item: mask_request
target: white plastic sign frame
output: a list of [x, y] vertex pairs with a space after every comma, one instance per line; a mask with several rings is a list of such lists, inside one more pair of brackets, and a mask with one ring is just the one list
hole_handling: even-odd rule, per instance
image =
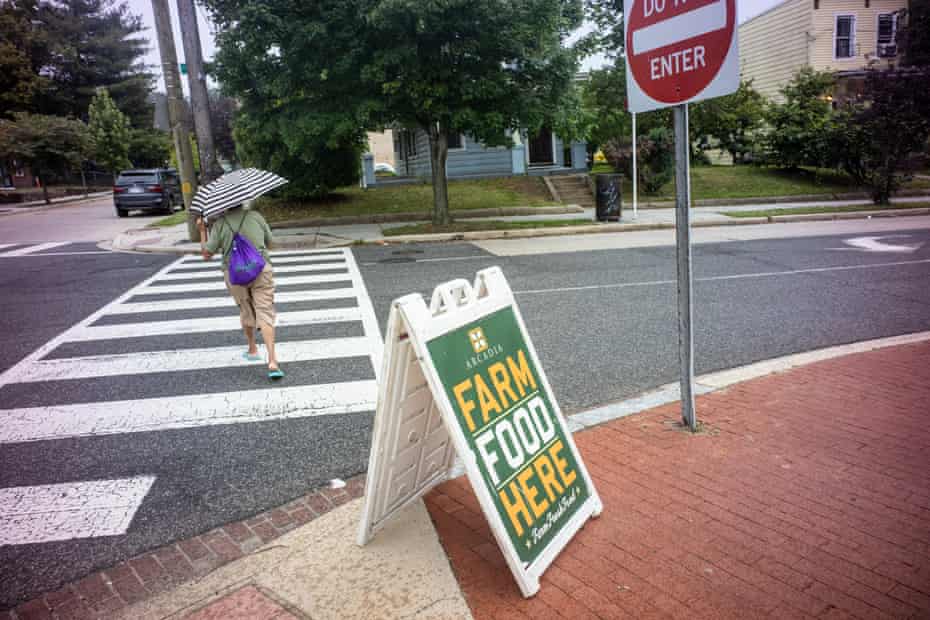
[[[383, 379], [375, 419], [365, 499], [357, 542], [363, 546], [392, 516], [447, 477], [454, 454], [458, 454], [492, 532], [524, 597], [538, 593], [540, 576], [588, 519], [599, 515], [604, 507], [582, 460], [538, 358], [510, 288], [499, 266], [479, 271], [473, 287], [465, 280], [455, 280], [436, 287], [429, 308], [419, 294], [408, 295], [393, 302], [386, 336]], [[464, 424], [462, 400], [457, 396], [458, 409], [454, 406], [430, 350], [452, 335], [457, 339], [464, 328], [484, 322], [506, 328], [510, 320], [514, 328], [495, 332], [526, 349], [522, 368], [536, 379], [535, 391], [484, 425], [489, 429], [513, 415], [513, 426], [518, 427], [517, 414], [536, 423], [538, 447], [548, 436], [550, 443], [532, 453], [522, 438], [526, 459], [503, 483], [490, 473], [486, 451], [479, 457], [474, 448], [475, 427]], [[543, 493], [524, 493], [533, 474], [542, 482]], [[429, 399], [424, 396], [415, 367], [419, 368], [428, 385]], [[525, 512], [515, 511], [507, 499], [522, 503]], [[517, 549], [515, 532], [519, 531], [526, 548]], [[532, 432], [528, 421], [522, 428], [521, 438]], [[506, 355], [503, 344], [488, 353]], [[405, 435], [411, 426], [428, 431]], [[554, 494], [559, 488], [556, 474], [561, 475], [562, 496]], [[545, 527], [531, 528], [534, 515]], [[443, 433], [430, 421], [437, 414]], [[510, 443], [507, 463], [517, 449]], [[547, 513], [536, 512], [543, 503], [549, 507]], [[509, 483], [513, 494], [500, 490]], [[427, 422], [413, 422], [423, 416]]]

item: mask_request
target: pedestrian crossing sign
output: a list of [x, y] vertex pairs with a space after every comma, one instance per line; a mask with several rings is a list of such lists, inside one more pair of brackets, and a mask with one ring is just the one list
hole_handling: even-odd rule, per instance
[[600, 515], [602, 505], [545, 376], [512, 293], [501, 270], [495, 267], [479, 272], [474, 284], [458, 279], [436, 287], [429, 307], [418, 293], [395, 300], [389, 318], [359, 542], [364, 545], [396, 513], [451, 475], [456, 455], [461, 461], [492, 531], [524, 596], [531, 596], [539, 590], [539, 578], [561, 550], [590, 517]]

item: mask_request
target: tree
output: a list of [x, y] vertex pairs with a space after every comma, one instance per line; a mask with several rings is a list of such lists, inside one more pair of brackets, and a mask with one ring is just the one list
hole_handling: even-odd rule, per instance
[[236, 145], [233, 134], [233, 125], [238, 109], [238, 103], [234, 98], [228, 97], [216, 90], [210, 90], [209, 95], [209, 102], [215, 149], [219, 157], [231, 163], [237, 163]]
[[130, 145], [130, 130], [128, 118], [117, 108], [106, 89], [100, 88], [95, 96], [91, 101], [88, 112], [89, 120], [88, 127], [93, 147], [93, 155], [96, 162], [115, 176], [120, 170], [128, 168], [131, 164], [128, 157]]
[[[148, 101], [154, 79], [143, 61], [149, 43], [141, 34], [144, 29], [140, 16], [131, 13], [126, 3], [108, 0], [9, 0], [0, 6], [0, 22], [3, 26], [0, 47], [7, 41], [17, 49], [19, 56], [2, 54], [0, 62], [13, 63], [14, 71], [2, 75], [5, 93], [23, 93], [3, 108], [6, 115], [15, 110], [80, 118], [85, 118], [91, 100], [99, 87], [106, 87], [120, 109], [125, 109], [136, 126], [149, 126], [152, 121], [152, 104]], [[16, 29], [7, 32], [7, 24]]]
[[873, 201], [877, 204], [887, 204], [892, 196], [909, 177], [914, 165], [912, 155], [924, 149], [930, 136], [930, 90], [926, 88], [928, 75], [927, 70], [883, 70], [871, 69], [867, 76], [862, 100], [852, 100], [835, 115], [828, 133], [829, 147], [838, 159], [838, 164], [860, 184], [869, 188]]
[[155, 129], [144, 129], [132, 128], [130, 131], [128, 156], [134, 168], [153, 168], [164, 167], [170, 159], [172, 153], [170, 136], [168, 132]]
[[[577, 64], [574, 51], [562, 46], [563, 38], [580, 22], [580, 0], [435, 0], [327, 0], [311, 3], [294, 3], [287, 0], [206, 0], [223, 32], [219, 37], [218, 74], [225, 88], [242, 103], [243, 120], [237, 122], [236, 138], [246, 135], [240, 127], [281, 128], [279, 143], [300, 136], [316, 146], [326, 144], [320, 155], [340, 155], [364, 143], [363, 129], [377, 130], [391, 123], [421, 128], [429, 134], [434, 196], [434, 221], [440, 225], [450, 221], [445, 167], [449, 134], [464, 133], [491, 146], [511, 144], [511, 132], [524, 128], [533, 133], [546, 124], [570, 125], [560, 103], [570, 88]], [[287, 145], [289, 158], [303, 154]], [[275, 116], [288, 120], [284, 128]]]
[[86, 125], [80, 121], [68, 118], [18, 112], [13, 115], [13, 120], [0, 119], [0, 158], [7, 160], [15, 160], [29, 166], [34, 176], [40, 178], [46, 203], [50, 203], [47, 186], [49, 182], [66, 171], [74, 171], [80, 168], [90, 149], [90, 140]]
[[806, 66], [781, 90], [786, 102], [770, 105], [764, 117], [769, 128], [763, 138], [766, 162], [788, 168], [796, 168], [803, 165], [824, 166], [829, 159], [825, 144], [832, 113], [830, 98], [835, 78], [829, 72], [817, 72]]
[[41, 71], [50, 60], [48, 35], [44, 29], [36, 27], [31, 18], [36, 14], [35, 2], [19, 2], [10, 1], [0, 3], [0, 116], [10, 118], [13, 112], [34, 110], [37, 106], [39, 97], [47, 91], [50, 82], [47, 75], [42, 75]]
[[692, 142], [697, 143], [698, 147], [706, 150], [715, 146], [727, 151], [735, 163], [743, 162], [754, 150], [754, 145], [762, 123], [765, 104], [763, 96], [753, 89], [751, 82], [742, 81], [737, 91], [729, 95], [705, 100], [690, 106], [689, 115]]
[[[652, 127], [647, 133], [638, 135], [637, 168], [637, 176], [644, 192], [648, 194], [655, 194], [667, 183], [671, 180], [674, 173], [674, 135], [667, 127]], [[610, 165], [617, 171], [632, 179], [632, 150], [630, 141], [609, 140], [604, 147], [605, 155]]]
[[899, 26], [897, 39], [901, 54], [901, 64], [905, 66], [913, 66], [930, 67], [930, 0], [910, 0], [909, 5], [899, 16]]

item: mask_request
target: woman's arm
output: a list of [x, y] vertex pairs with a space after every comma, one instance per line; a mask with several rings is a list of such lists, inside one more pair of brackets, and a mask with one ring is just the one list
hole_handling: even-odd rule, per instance
[[209, 251], [206, 245], [207, 241], [207, 232], [206, 225], [203, 218], [198, 218], [197, 223], [200, 233], [201, 253], [205, 261], [208, 260], [213, 256], [213, 252]]

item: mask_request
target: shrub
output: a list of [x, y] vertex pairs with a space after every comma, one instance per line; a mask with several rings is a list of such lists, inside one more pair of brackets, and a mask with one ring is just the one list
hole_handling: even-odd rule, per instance
[[[639, 183], [645, 193], [654, 194], [673, 178], [674, 170], [674, 138], [672, 132], [663, 127], [655, 127], [646, 134], [638, 137], [638, 155], [637, 168]], [[618, 172], [624, 174], [627, 178], [632, 179], [632, 145], [613, 138], [604, 147], [604, 154], [609, 164]]]

